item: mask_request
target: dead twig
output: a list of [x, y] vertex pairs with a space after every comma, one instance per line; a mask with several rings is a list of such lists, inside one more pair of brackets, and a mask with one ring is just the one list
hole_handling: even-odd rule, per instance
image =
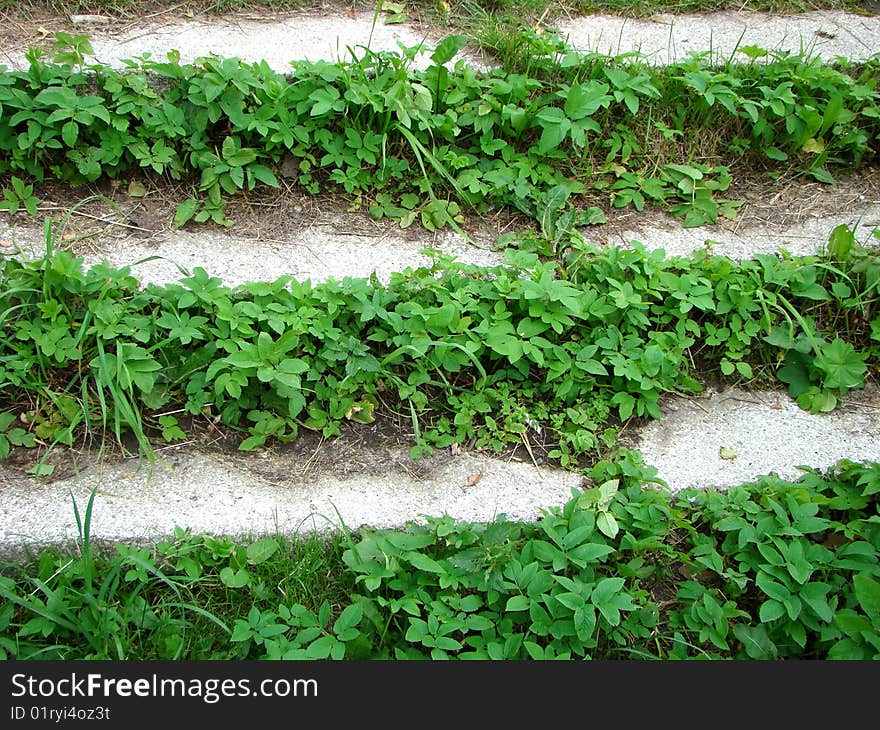
[[42, 206], [37, 209], [40, 212], [62, 211], [68, 213], [77, 215], [104, 223], [108, 226], [117, 226], [149, 233], [155, 233], [153, 229], [148, 229], [138, 226], [108, 219], [106, 216], [98, 216], [74, 209], [57, 206]]

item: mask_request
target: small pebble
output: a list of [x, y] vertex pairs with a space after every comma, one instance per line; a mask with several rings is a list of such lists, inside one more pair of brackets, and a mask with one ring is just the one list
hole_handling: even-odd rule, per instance
[[110, 17], [103, 15], [90, 15], [86, 14], [84, 15], [71, 15], [70, 19], [73, 24], [105, 24], [110, 22]]

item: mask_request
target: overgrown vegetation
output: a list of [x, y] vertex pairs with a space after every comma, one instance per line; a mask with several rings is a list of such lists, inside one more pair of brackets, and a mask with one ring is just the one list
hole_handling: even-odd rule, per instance
[[[481, 13], [494, 14], [515, 14], [521, 18], [536, 19], [558, 6], [557, 12], [575, 13], [608, 12], [630, 16], [643, 16], [663, 12], [703, 12], [728, 9], [743, 10], [743, 3], [732, 0], [568, 0], [551, 4], [548, 0], [420, 0], [395, 2], [391, 0], [380, 0], [380, 5], [390, 19], [409, 13], [463, 21]], [[167, 7], [167, 1], [143, 2], [139, 0], [26, 0], [22, 2], [0, 0], [0, 10], [13, 10], [24, 14], [48, 10], [63, 14], [90, 13], [102, 12], [126, 16], [135, 11], [143, 15], [145, 6], [149, 9]], [[245, 10], [295, 10], [310, 6], [306, 0], [189, 0], [176, 5], [183, 11], [225, 14]], [[819, 9], [845, 9], [858, 11], [868, 4], [861, 0], [750, 0], [747, 5], [749, 10], [779, 13], [802, 12]], [[350, 3], [360, 9], [368, 9], [373, 3]]]
[[0, 172], [10, 179], [0, 206], [12, 215], [37, 208], [34, 182], [50, 177], [74, 183], [147, 173], [198, 182], [176, 219], [227, 223], [224, 198], [276, 183], [280, 168], [309, 191], [341, 190], [373, 213], [431, 229], [456, 224], [463, 210], [512, 206], [537, 220], [538, 233], [513, 241], [506, 265], [481, 270], [436, 255], [433, 267], [394, 274], [390, 283], [349, 279], [314, 285], [288, 277], [231, 289], [199, 268], [174, 285], [141, 287], [129, 269], [90, 268], [55, 244], [47, 221], [45, 255], [34, 261], [5, 259], [0, 278], [0, 459], [14, 448], [53, 447], [132, 432], [148, 454], [153, 441], [187, 437], [173, 412], [212, 419], [243, 432], [242, 450], [296, 437], [303, 427], [333, 436], [345, 420], [370, 423], [383, 408], [411, 415], [415, 456], [459, 441], [499, 450], [541, 427], [554, 436], [552, 458], [572, 468], [589, 456], [591, 486], [535, 523], [468, 524], [436, 516], [402, 531], [368, 531], [297, 541], [265, 536], [248, 543], [181, 531], [150, 549], [119, 545], [113, 555], [99, 555], [89, 537], [93, 506], [73, 505], [80, 536], [75, 556], [49, 550], [24, 565], [4, 565], [0, 577], [0, 656], [21, 659], [219, 659], [880, 658], [880, 464], [843, 462], [827, 472], [809, 471], [795, 484], [771, 476], [725, 493], [644, 489], [658, 478], [634, 453], [616, 450], [617, 425], [633, 417], [657, 417], [662, 393], [698, 390], [704, 378], [781, 380], [805, 410], [830, 411], [878, 367], [880, 259], [843, 225], [833, 231], [826, 254], [813, 257], [765, 256], [739, 263], [703, 251], [685, 260], [643, 250], [597, 250], [575, 231], [602, 218], [601, 209], [583, 210], [579, 196], [606, 190], [610, 206], [664, 204], [690, 226], [735, 214], [736, 201], [723, 200], [734, 163], [801, 171], [827, 183], [834, 168], [873, 161], [880, 131], [876, 60], [836, 67], [742, 47], [743, 64], [698, 57], [660, 71], [636, 59], [574, 54], [550, 34], [485, 24], [480, 42], [498, 51], [506, 69], [482, 74], [449, 62], [467, 39], [453, 35], [434, 50], [428, 70], [415, 71], [416, 48], [397, 55], [361, 50], [347, 63], [296, 63], [290, 77], [228, 59], [134, 61], [125, 72], [85, 66], [86, 38], [60, 34], [51, 63], [32, 50], [29, 70], [0, 74]]
[[[552, 37], [523, 29], [516, 40], [519, 62], [481, 74], [460, 61], [451, 71], [446, 65], [467, 42], [464, 36], [449, 36], [431, 54], [428, 69], [415, 69], [416, 47], [399, 54], [352, 48], [352, 60], [336, 63], [295, 62], [289, 77], [275, 72], [265, 64], [246, 64], [234, 59], [206, 58], [195, 64], [181, 64], [173, 52], [167, 61], [137, 60], [123, 71], [81, 64], [90, 49], [86, 37], [60, 34], [53, 61], [48, 62], [31, 48], [28, 71], [6, 71], [0, 78], [0, 174], [25, 176], [18, 185], [50, 177], [74, 184], [147, 172], [176, 179], [198, 179], [196, 194], [178, 207], [175, 223], [211, 220], [229, 226], [224, 198], [264, 186], [277, 186], [279, 169], [309, 192], [341, 191], [377, 218], [391, 217], [406, 226], [418, 220], [429, 230], [458, 223], [465, 209], [483, 212], [504, 205], [538, 219], [560, 193], [576, 208], [580, 194], [604, 195], [614, 207], [661, 205], [692, 226], [734, 216], [738, 202], [725, 199], [733, 163], [800, 171], [824, 182], [833, 182], [832, 168], [859, 166], [875, 159], [880, 128], [877, 62], [837, 68], [800, 56], [778, 55], [767, 63], [762, 49], [742, 48], [746, 62], [717, 67], [716, 60], [698, 56], [661, 70], [634, 58], [576, 54]], [[583, 211], [580, 224], [602, 221], [600, 209]], [[11, 205], [22, 196], [13, 190], [6, 195]]]
[[95, 555], [88, 541], [88, 522], [81, 522], [80, 552], [74, 556], [49, 550], [25, 565], [6, 565], [0, 578], [0, 650], [7, 658], [66, 659], [574, 659], [578, 658], [747, 659], [880, 659], [880, 464], [843, 462], [825, 473], [810, 471], [794, 484], [771, 476], [728, 491], [687, 491], [674, 495], [644, 486], [657, 479], [632, 451], [596, 465], [590, 474], [597, 486], [579, 491], [563, 507], [550, 507], [535, 525], [510, 522], [501, 517], [489, 524], [463, 524], [443, 515], [400, 531], [371, 531], [291, 542], [280, 537], [264, 537], [245, 545], [214, 535], [193, 536], [181, 530], [152, 549], [118, 546], [110, 557]]
[[239, 448], [252, 450], [270, 439], [293, 440], [302, 427], [335, 436], [344, 420], [371, 423], [378, 408], [411, 414], [415, 456], [460, 441], [497, 449], [526, 438], [534, 424], [544, 424], [559, 444], [549, 457], [574, 466], [582, 455], [598, 455], [616, 440], [615, 424], [633, 417], [660, 417], [658, 398], [667, 391], [696, 392], [707, 375], [744, 379], [778, 376], [803, 408], [816, 412], [832, 410], [847, 391], [861, 387], [880, 357], [880, 316], [877, 309], [880, 262], [875, 249], [861, 247], [846, 225], [834, 230], [827, 255], [817, 257], [760, 256], [740, 263], [701, 251], [689, 259], [665, 257], [663, 251], [596, 249], [574, 233], [558, 234], [559, 259], [542, 263], [534, 252], [511, 252], [505, 265], [489, 268], [463, 265], [436, 253], [434, 266], [394, 274], [389, 283], [350, 278], [313, 285], [290, 276], [231, 289], [199, 267], [177, 284], [140, 288], [129, 270], [99, 265], [86, 270], [69, 252], [54, 250], [47, 220], [47, 253], [36, 260], [5, 259], [0, 277], [0, 413], [5, 412], [0, 446], [73, 444], [78, 439], [111, 433], [118, 442], [130, 431], [150, 454], [149, 433], [173, 440], [183, 435], [171, 410], [211, 418], [248, 434]]

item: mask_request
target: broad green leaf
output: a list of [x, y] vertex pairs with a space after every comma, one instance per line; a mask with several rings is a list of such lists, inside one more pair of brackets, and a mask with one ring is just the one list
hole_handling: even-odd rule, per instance
[[803, 586], [799, 592], [799, 596], [816, 615], [822, 620], [830, 623], [833, 619], [833, 612], [827, 601], [827, 595], [832, 587], [826, 583], [812, 582]]
[[338, 635], [348, 630], [356, 627], [360, 622], [363, 616], [363, 610], [360, 604], [356, 603], [348, 606], [344, 609], [335, 622], [333, 626], [333, 631]]
[[575, 84], [569, 89], [564, 107], [565, 115], [572, 120], [579, 120], [591, 115], [601, 108], [607, 108], [611, 101], [611, 97], [607, 95], [609, 88], [607, 84], [591, 81], [584, 84]]
[[759, 617], [762, 623], [770, 623], [780, 618], [785, 615], [785, 608], [782, 603], [774, 599], [769, 599], [759, 606]]
[[556, 148], [566, 137], [571, 127], [570, 121], [562, 119], [557, 123], [549, 122], [545, 124], [538, 144], [538, 152], [544, 154]]
[[315, 640], [307, 647], [306, 652], [307, 656], [311, 659], [318, 660], [327, 659], [337, 642], [336, 638], [332, 636], [322, 636]]
[[433, 544], [435, 541], [435, 537], [427, 533], [418, 533], [388, 532], [383, 534], [383, 538], [394, 547], [402, 551], [415, 551]]
[[599, 509], [606, 509], [614, 499], [619, 490], [619, 479], [614, 479], [603, 482], [598, 488], [599, 492], [599, 500], [598, 505]]
[[58, 86], [51, 86], [41, 91], [34, 99], [35, 103], [46, 106], [51, 106], [75, 108], [77, 106], [78, 98], [76, 92], [69, 88]]
[[447, 571], [436, 561], [421, 553], [415, 552], [409, 552], [404, 556], [416, 569], [433, 573], [443, 574]]
[[753, 627], [738, 623], [733, 626], [734, 634], [742, 643], [745, 650], [749, 657], [756, 660], [776, 659], [778, 655], [778, 649], [771, 639], [770, 639], [764, 626], [760, 625]]
[[62, 138], [67, 146], [71, 148], [75, 146], [78, 137], [79, 129], [79, 125], [73, 121], [69, 121], [63, 125], [61, 132], [62, 134]]
[[270, 168], [261, 164], [249, 164], [246, 169], [249, 175], [261, 182], [272, 187], [278, 188], [279, 184], [276, 177]]
[[179, 204], [174, 215], [173, 224], [176, 228], [181, 228], [191, 219], [199, 209], [200, 204], [197, 200], [190, 198]]
[[876, 627], [880, 627], [880, 582], [863, 573], [853, 576], [853, 584], [855, 589], [855, 593], [860, 606], [867, 616], [871, 617]]
[[560, 604], [573, 611], [583, 607], [585, 604], [584, 598], [578, 594], [569, 592], [565, 592], [556, 595], [555, 598]]
[[521, 595], [516, 595], [509, 598], [505, 606], [505, 612], [511, 612], [529, 610], [530, 604], [528, 597]]
[[787, 588], [778, 582], [772, 579], [766, 572], [759, 570], [755, 580], [757, 587], [770, 597], [775, 599], [781, 603], [788, 599], [791, 594]]
[[613, 538], [619, 533], [619, 527], [616, 520], [612, 514], [608, 512], [602, 511], [596, 515], [596, 523], [597, 527], [602, 533], [611, 538]]
[[234, 570], [230, 567], [225, 567], [220, 572], [219, 576], [224, 585], [231, 588], [239, 588], [247, 585], [250, 581], [250, 574], [244, 569]]
[[443, 39], [436, 47], [434, 51], [431, 55], [431, 60], [438, 65], [442, 65], [450, 61], [468, 42], [468, 37], [463, 35], [450, 35]]
[[447, 331], [458, 311], [454, 304], [448, 304], [438, 308], [426, 318], [426, 327], [434, 333], [438, 335]]
[[568, 554], [571, 560], [580, 564], [584, 564], [597, 561], [601, 558], [615, 552], [615, 548], [611, 546], [597, 543], [586, 543], [568, 552]]
[[823, 345], [816, 359], [816, 364], [825, 373], [824, 384], [826, 388], [839, 388], [845, 390], [862, 387], [864, 383], [863, 377], [867, 367], [864, 361], [866, 356], [856, 352], [850, 344], [837, 337], [831, 343]]
[[840, 261], [846, 261], [855, 243], [855, 235], [852, 229], [846, 224], [841, 224], [836, 227], [829, 236], [828, 251], [835, 260]]
[[255, 565], [262, 563], [269, 559], [278, 549], [278, 542], [273, 538], [263, 538], [249, 545], [246, 551], [248, 562]]

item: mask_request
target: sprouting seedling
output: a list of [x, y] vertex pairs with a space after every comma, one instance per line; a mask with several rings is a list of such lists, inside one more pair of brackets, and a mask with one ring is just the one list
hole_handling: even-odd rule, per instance
[[94, 55], [94, 51], [86, 34], [73, 34], [60, 31], [55, 34], [56, 40], [52, 48], [54, 54], [53, 61], [58, 64], [81, 67], [87, 55]]

